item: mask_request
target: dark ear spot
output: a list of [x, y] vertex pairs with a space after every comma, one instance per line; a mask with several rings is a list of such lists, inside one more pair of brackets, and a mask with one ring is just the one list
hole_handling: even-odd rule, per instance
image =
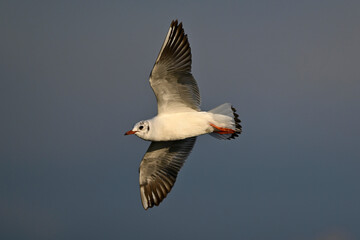
[[149, 132], [150, 127], [148, 125], [147, 129]]

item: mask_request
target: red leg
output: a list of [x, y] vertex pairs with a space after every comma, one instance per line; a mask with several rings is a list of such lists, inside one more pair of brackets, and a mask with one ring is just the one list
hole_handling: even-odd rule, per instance
[[220, 134], [231, 134], [235, 133], [235, 130], [232, 129], [219, 127], [211, 123], [210, 124], [211, 126], [216, 129], [214, 132]]

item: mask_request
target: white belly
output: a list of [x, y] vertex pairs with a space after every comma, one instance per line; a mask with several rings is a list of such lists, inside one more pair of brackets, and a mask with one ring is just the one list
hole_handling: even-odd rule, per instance
[[209, 123], [213, 121], [212, 113], [202, 112], [183, 112], [185, 113], [165, 114], [159, 115], [150, 120], [151, 121], [152, 129], [149, 140], [156, 141], [165, 141], [178, 140], [196, 136], [212, 132], [213, 130]]

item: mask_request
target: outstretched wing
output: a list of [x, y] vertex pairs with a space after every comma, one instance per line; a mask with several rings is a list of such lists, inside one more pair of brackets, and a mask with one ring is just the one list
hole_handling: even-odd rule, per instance
[[185, 111], [200, 111], [200, 96], [197, 84], [191, 73], [191, 51], [187, 36], [184, 33], [182, 23], [178, 24], [177, 20], [172, 22], [169, 30], [150, 75], [150, 84], [156, 96], [158, 105], [158, 114], [165, 113]]
[[174, 184], [178, 173], [192, 149], [196, 141], [196, 137], [195, 137], [174, 141], [152, 142], [143, 158], [139, 168], [140, 174], [139, 180], [140, 184], [140, 191], [142, 203], [145, 210], [154, 206], [154, 205], [158, 206], [163, 199], [167, 196]]

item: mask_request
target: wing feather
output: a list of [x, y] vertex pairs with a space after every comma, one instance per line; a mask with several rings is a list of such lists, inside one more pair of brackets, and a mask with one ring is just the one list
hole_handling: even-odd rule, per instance
[[156, 97], [158, 104], [158, 114], [165, 113], [185, 111], [200, 111], [200, 96], [198, 86], [191, 73], [191, 65], [192, 61], [191, 54], [191, 49], [188, 40], [181, 23], [179, 25], [177, 20], [172, 22], [169, 30], [150, 75], [150, 84]]
[[143, 158], [139, 168], [140, 174], [139, 178], [140, 186], [140, 191], [142, 203], [145, 210], [154, 206], [158, 206], [171, 190], [176, 180], [177, 175], [191, 151], [196, 141], [196, 137], [181, 140], [162, 142], [152, 142]]

